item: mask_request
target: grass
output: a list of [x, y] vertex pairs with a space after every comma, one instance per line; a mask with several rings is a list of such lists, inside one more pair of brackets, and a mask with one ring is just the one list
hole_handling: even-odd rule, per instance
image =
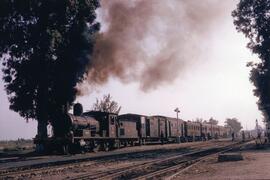
[[18, 151], [29, 150], [34, 149], [35, 146], [34, 145], [32, 140], [19, 139], [17, 140], [1, 141], [0, 142], [0, 152], [4, 153]]

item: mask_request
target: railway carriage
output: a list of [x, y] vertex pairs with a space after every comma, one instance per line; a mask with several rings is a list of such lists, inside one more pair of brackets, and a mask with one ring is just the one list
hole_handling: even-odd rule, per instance
[[196, 141], [201, 140], [201, 123], [188, 121], [186, 122], [185, 123], [185, 137], [187, 140], [188, 141]]
[[144, 144], [146, 138], [148, 133], [148, 131], [150, 131], [149, 127], [146, 124], [147, 116], [135, 114], [124, 114], [117, 117], [120, 125], [119, 133], [119, 137], [126, 146], [127, 142], [132, 145], [135, 143]]
[[146, 141], [163, 141], [168, 138], [169, 133], [168, 128], [167, 118], [163, 116], [152, 116], [148, 118], [147, 117], [146, 124], [148, 130], [146, 134]]
[[168, 117], [167, 118], [169, 130], [169, 138], [168, 136], [169, 141], [177, 142], [182, 141], [180, 142], [185, 142], [185, 136], [184, 121], [180, 119]]
[[212, 125], [212, 138], [217, 139], [218, 139], [220, 132], [220, 130], [219, 125]]
[[230, 128], [222, 126], [219, 126], [220, 132], [220, 137], [225, 138], [230, 136]]
[[208, 140], [215, 138], [216, 140], [219, 136], [220, 138], [220, 129], [218, 125], [214, 125], [209, 123], [202, 123], [203, 130], [202, 131], [205, 135]]
[[213, 138], [214, 132], [213, 134], [213, 129], [212, 124], [207, 124], [209, 123], [206, 124], [207, 128], [207, 139], [209, 140]]
[[[118, 119], [119, 119], [120, 126], [123, 126], [123, 130], [119, 129], [123, 132], [126, 128], [129, 132], [132, 127], [136, 132], [134, 130], [133, 134], [137, 134], [139, 138], [139, 143], [152, 142], [162, 141], [163, 142], [175, 142], [180, 139], [184, 142], [184, 121], [179, 119], [162, 116], [147, 116], [135, 114], [123, 114], [125, 115], [120, 115]], [[127, 125], [128, 123], [131, 124], [129, 128]], [[129, 138], [129, 133], [125, 135]], [[121, 132], [119, 137], [121, 138]]]
[[201, 139], [205, 141], [207, 140], [207, 132], [208, 124], [203, 123], [199, 123], [201, 124]]

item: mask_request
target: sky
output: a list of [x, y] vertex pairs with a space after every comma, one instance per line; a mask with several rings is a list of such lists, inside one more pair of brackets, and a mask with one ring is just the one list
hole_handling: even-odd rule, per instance
[[[77, 98], [76, 102], [82, 103], [85, 111], [90, 110], [97, 97], [100, 98], [105, 94], [110, 93], [115, 101], [122, 107], [120, 113], [134, 113], [148, 115], [160, 115], [176, 117], [174, 110], [177, 106], [180, 110], [179, 118], [186, 120], [194, 120], [197, 118], [202, 118], [207, 120], [211, 117], [218, 120], [222, 126], [226, 118], [238, 118], [245, 130], [255, 128], [255, 121], [257, 118], [262, 126], [262, 116], [258, 109], [256, 104], [257, 98], [253, 96], [253, 87], [249, 80], [249, 73], [250, 69], [245, 64], [250, 61], [256, 61], [257, 59], [246, 47], [247, 41], [244, 36], [236, 31], [232, 21], [231, 12], [235, 7], [236, 3], [234, 0], [232, 5], [226, 11], [212, 31], [207, 37], [204, 42], [200, 42], [200, 54], [197, 56], [198, 60], [172, 81], [147, 91], [140, 90], [140, 82], [136, 82], [124, 83], [117, 78], [111, 77], [105, 85], [101, 86], [97, 86], [91, 90], [91, 93]], [[0, 81], [0, 140], [23, 138], [32, 138], [36, 135], [37, 123], [31, 119], [28, 123], [16, 113], [10, 110], [7, 96], [4, 90], [4, 84]]]

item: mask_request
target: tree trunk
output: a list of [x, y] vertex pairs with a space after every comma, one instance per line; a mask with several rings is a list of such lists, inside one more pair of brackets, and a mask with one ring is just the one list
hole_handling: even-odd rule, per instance
[[47, 122], [43, 120], [40, 120], [39, 118], [38, 122], [37, 131], [37, 135], [39, 139], [44, 139], [48, 137], [47, 130]]
[[48, 62], [49, 44], [47, 44], [51, 41], [48, 39], [48, 32], [46, 31], [48, 27], [48, 17], [49, 15], [46, 10], [48, 3], [47, 5], [46, 0], [43, 4], [42, 2], [41, 5], [44, 10], [44, 12], [40, 14], [37, 24], [38, 27], [37, 32], [40, 32], [37, 53], [38, 51], [36, 59], [37, 59], [38, 64], [39, 75], [39, 84], [37, 90], [37, 100], [36, 115], [38, 123], [37, 131], [37, 138], [39, 143], [37, 145], [37, 150], [39, 149], [40, 153], [46, 151], [45, 146], [45, 141], [48, 137], [47, 131], [48, 115], [49, 110], [48, 109], [48, 101], [49, 97], [48, 90]]
[[45, 142], [48, 137], [47, 129], [48, 117], [48, 90], [46, 78], [46, 73], [42, 73], [44, 74], [41, 74], [40, 81], [38, 89], [37, 106], [37, 112], [36, 110], [37, 116], [38, 125], [37, 128], [37, 136], [38, 142], [36, 146], [36, 151], [40, 152], [42, 153], [46, 151], [45, 146]]

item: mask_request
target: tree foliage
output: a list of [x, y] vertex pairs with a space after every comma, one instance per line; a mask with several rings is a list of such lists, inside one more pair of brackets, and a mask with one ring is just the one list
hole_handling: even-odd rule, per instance
[[104, 95], [102, 99], [98, 100], [97, 98], [96, 101], [94, 104], [92, 109], [95, 111], [99, 111], [113, 113], [119, 114], [120, 110], [121, 110], [121, 106], [118, 105], [118, 103], [112, 100], [112, 97], [109, 93], [108, 95]]
[[207, 122], [207, 120], [203, 120], [203, 118], [196, 118], [195, 122], [204, 123], [215, 125], [218, 125], [218, 120], [214, 119], [212, 116]]
[[62, 111], [66, 111], [75, 99], [77, 91], [76, 87], [77, 83], [82, 81], [86, 72], [86, 67], [89, 62], [93, 50], [94, 38], [94, 33], [99, 30], [99, 24], [95, 22], [96, 15], [95, 11], [99, 6], [98, 0], [1, 0], [0, 5], [1, 9], [0, 14], [0, 54], [2, 60], [5, 88], [8, 95], [11, 109], [19, 113], [23, 118], [33, 118], [39, 121], [54, 120], [54, 115]]
[[208, 120], [207, 124], [208, 123], [214, 125], [218, 125], [218, 120], [217, 120], [212, 117]]
[[239, 131], [243, 128], [241, 124], [238, 120], [237, 118], [227, 118], [225, 122], [225, 126], [230, 127], [233, 131], [234, 132], [236, 133], [241, 132]]
[[203, 123], [204, 119], [203, 121], [203, 118], [197, 118], [196, 117], [195, 122], [199, 123]]
[[257, 54], [261, 61], [259, 63], [255, 63], [251, 62], [247, 64], [252, 68], [250, 75], [250, 81], [255, 85], [254, 93], [259, 99], [257, 104], [259, 108], [263, 113], [266, 120], [270, 120], [270, 70], [270, 28], [270, 0], [240, 0], [240, 1], [237, 7], [232, 13], [234, 19], [234, 23], [238, 31], [243, 33], [249, 40], [247, 46], [253, 53]]

